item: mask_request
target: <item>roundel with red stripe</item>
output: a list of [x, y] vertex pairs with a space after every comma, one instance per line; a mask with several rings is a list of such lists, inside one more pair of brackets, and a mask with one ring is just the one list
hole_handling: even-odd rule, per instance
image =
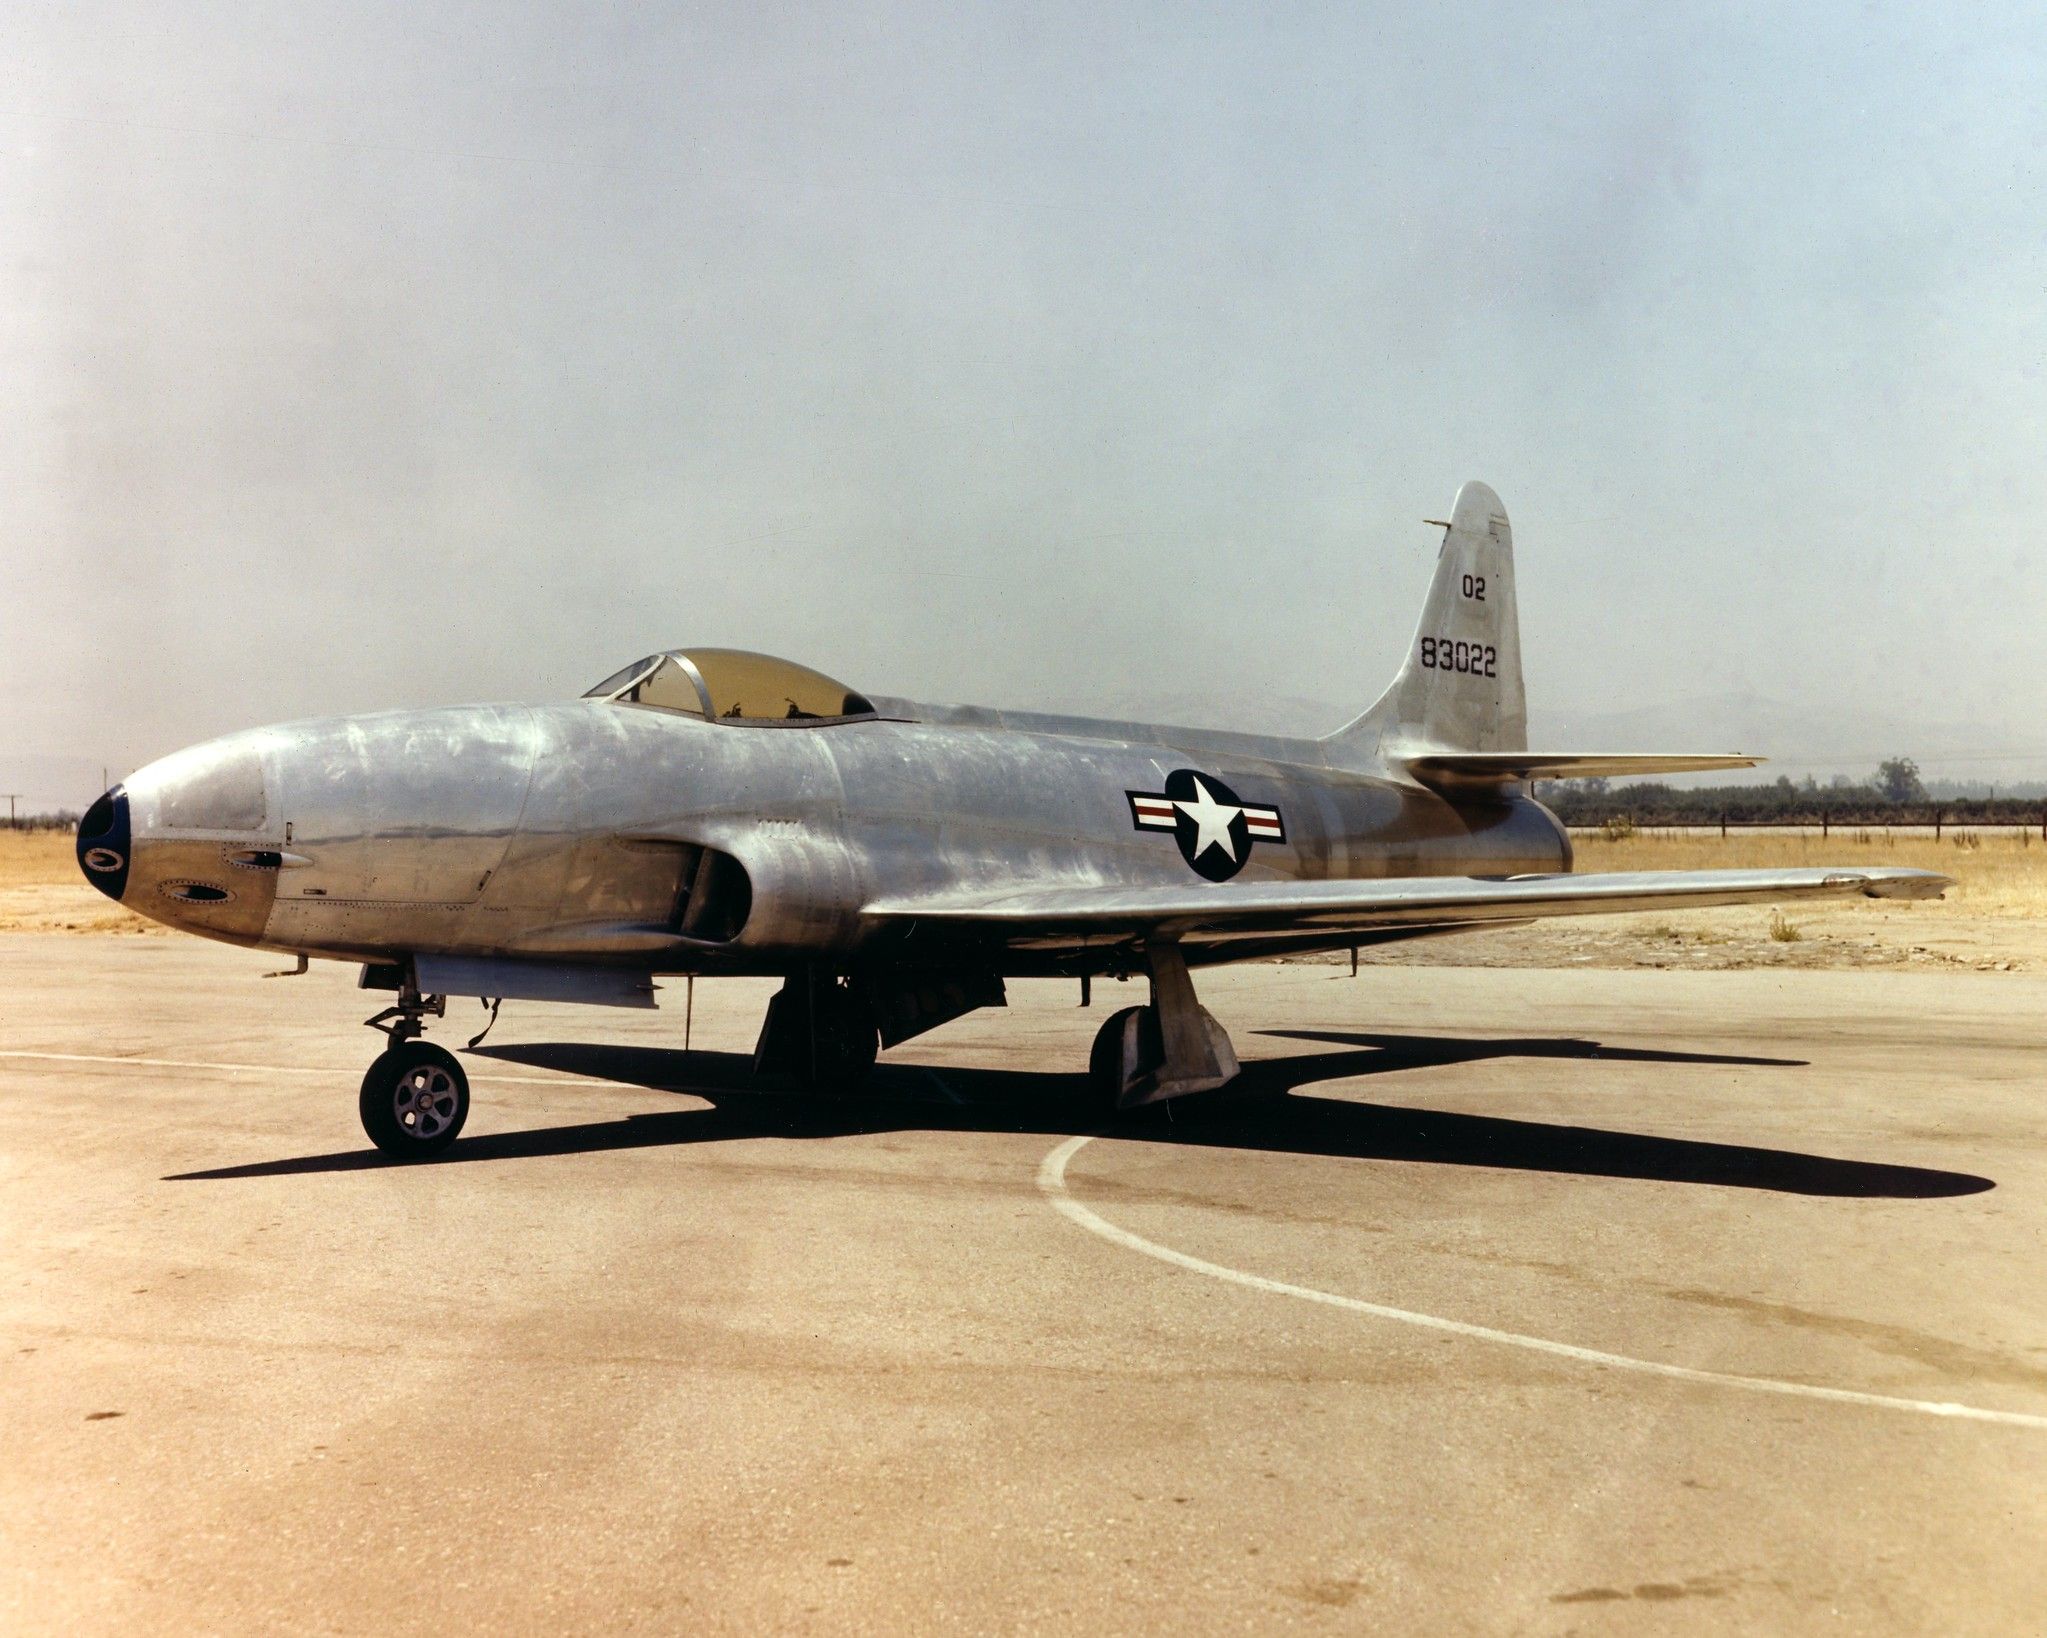
[[1283, 818], [1276, 807], [1245, 803], [1221, 780], [1196, 770], [1179, 768], [1168, 775], [1161, 791], [1126, 791], [1135, 829], [1172, 832], [1184, 859], [1198, 874], [1211, 881], [1224, 881], [1236, 875], [1248, 860], [1252, 847], [1260, 841], [1282, 843], [1286, 840]]

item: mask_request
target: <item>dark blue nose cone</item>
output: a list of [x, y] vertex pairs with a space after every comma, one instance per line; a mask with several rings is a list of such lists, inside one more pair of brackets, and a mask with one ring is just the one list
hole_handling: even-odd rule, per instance
[[129, 874], [130, 852], [130, 826], [129, 803], [122, 787], [117, 785], [97, 800], [85, 813], [79, 825], [76, 847], [80, 866], [88, 881], [106, 895], [117, 901], [122, 898]]

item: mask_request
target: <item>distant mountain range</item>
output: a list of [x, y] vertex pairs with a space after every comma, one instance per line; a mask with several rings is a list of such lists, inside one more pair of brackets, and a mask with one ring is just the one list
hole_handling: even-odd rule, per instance
[[[1864, 780], [1889, 756], [1913, 758], [1925, 778], [1993, 782], [2047, 779], [2047, 728], [2022, 734], [2003, 724], [1886, 715], [1880, 719], [1839, 708], [1742, 693], [1619, 710], [1531, 711], [1531, 741], [1563, 748], [1743, 752], [1769, 758], [1767, 767], [1734, 779], [1817, 778], [1825, 782], [1838, 774]], [[1729, 776], [1715, 775], [1708, 782], [1728, 782]]]
[[[1882, 760], [1898, 755], [1912, 757], [1928, 780], [2036, 782], [2047, 778], [2047, 727], [2027, 735], [1996, 724], [1890, 716], [1878, 721], [1838, 708], [1752, 694], [1734, 694], [1619, 709], [1531, 709], [1530, 742], [1535, 747], [1568, 750], [1741, 752], [1768, 758], [1767, 767], [1746, 774], [1699, 776], [1715, 783], [1746, 779], [1868, 777]], [[1313, 735], [1328, 733], [1362, 709], [1363, 701], [1345, 703], [1287, 695], [1139, 692], [1121, 698], [1106, 711], [1150, 720], [1231, 727], [1258, 732]]]

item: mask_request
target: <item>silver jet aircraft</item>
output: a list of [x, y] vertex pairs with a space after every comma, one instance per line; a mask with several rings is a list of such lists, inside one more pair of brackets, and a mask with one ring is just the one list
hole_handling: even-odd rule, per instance
[[371, 1022], [390, 1040], [361, 1083], [360, 1115], [371, 1140], [393, 1156], [425, 1157], [454, 1141], [470, 1105], [461, 1063], [420, 1034], [451, 995], [650, 1007], [656, 974], [778, 976], [754, 1062], [760, 1076], [846, 1087], [890, 1047], [975, 1009], [1002, 1005], [1009, 976], [1147, 977], [1150, 1002], [1108, 1016], [1095, 1040], [1089, 1073], [1105, 1111], [1222, 1087], [1239, 1072], [1229, 1036], [1197, 1001], [1189, 969], [1216, 963], [1353, 947], [1564, 915], [1847, 896], [1936, 897], [1949, 879], [1924, 871], [1859, 868], [1574, 875], [1567, 831], [1529, 792], [1535, 778], [1645, 775], [1752, 765], [1746, 756], [1577, 754], [1528, 749], [1510, 531], [1500, 500], [1476, 481], [1457, 494], [1421, 620], [1401, 670], [1377, 704], [1327, 738], [1297, 739], [912, 702], [863, 694], [803, 666], [735, 650], [672, 650], [637, 660], [571, 703], [469, 706], [321, 719], [235, 733], [152, 763], [97, 800], [81, 824], [77, 852], [88, 880], [124, 905], [181, 929], [263, 950], [363, 964], [363, 985], [392, 995]]

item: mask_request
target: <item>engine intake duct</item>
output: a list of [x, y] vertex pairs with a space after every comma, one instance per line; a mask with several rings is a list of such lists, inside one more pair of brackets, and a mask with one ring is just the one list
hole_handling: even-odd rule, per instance
[[702, 943], [729, 943], [743, 932], [752, 910], [752, 883], [745, 868], [736, 857], [709, 847], [688, 848], [672, 927], [685, 938]]
[[593, 840], [582, 850], [582, 875], [567, 900], [587, 916], [515, 933], [503, 946], [508, 954], [589, 959], [677, 955], [693, 947], [730, 945], [745, 930], [754, 909], [750, 875], [739, 860], [717, 849], [660, 837], [624, 836]]

